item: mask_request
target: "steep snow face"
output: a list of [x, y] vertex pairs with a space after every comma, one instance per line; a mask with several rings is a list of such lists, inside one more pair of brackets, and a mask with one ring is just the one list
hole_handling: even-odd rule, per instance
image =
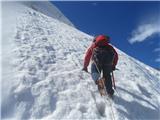
[[110, 119], [122, 120], [139, 119], [159, 119], [160, 72], [142, 63], [127, 55], [123, 52], [117, 49], [119, 56], [119, 62], [117, 66], [120, 70], [114, 72], [117, 88], [114, 101], [110, 104], [105, 102], [103, 98], [98, 94], [97, 87], [92, 80], [89, 74], [82, 72], [81, 70], [83, 63], [83, 59], [86, 48], [91, 44], [92, 37], [60, 21], [40, 13], [30, 8], [15, 4], [9, 3], [3, 3], [2, 6], [3, 27], [2, 36], [2, 93], [2, 119], [8, 118], [19, 119], [76, 119], [99, 119], [103, 120]]
[[69, 25], [73, 27], [74, 26], [69, 20], [69, 19], [64, 16], [58, 8], [57, 10], [57, 7], [53, 5], [53, 4], [48, 1], [32, 1], [28, 2], [22, 2], [20, 3], [35, 10], [36, 11], [40, 12], [55, 19], [57, 19], [62, 22], [64, 22], [64, 23]]

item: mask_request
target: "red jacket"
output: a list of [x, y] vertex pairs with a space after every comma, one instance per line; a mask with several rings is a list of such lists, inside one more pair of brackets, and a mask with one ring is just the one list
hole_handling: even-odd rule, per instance
[[[90, 60], [92, 56], [93, 49], [97, 47], [98, 46], [94, 43], [92, 43], [92, 44], [88, 49], [85, 55], [84, 62], [84, 68], [87, 68], [90, 62]], [[112, 48], [115, 54], [115, 56], [113, 62], [113, 66], [117, 66], [116, 65], [118, 61], [118, 55], [116, 51], [110, 44], [106, 43], [105, 46], [107, 46], [111, 48], [111, 50]]]

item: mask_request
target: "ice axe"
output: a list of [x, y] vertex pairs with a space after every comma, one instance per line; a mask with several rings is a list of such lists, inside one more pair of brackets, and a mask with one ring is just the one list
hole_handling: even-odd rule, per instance
[[116, 89], [115, 81], [114, 76], [113, 70], [112, 72], [112, 81], [114, 89]]

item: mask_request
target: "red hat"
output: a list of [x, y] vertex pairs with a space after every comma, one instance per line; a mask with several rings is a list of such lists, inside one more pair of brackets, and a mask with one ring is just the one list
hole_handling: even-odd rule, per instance
[[99, 35], [95, 38], [97, 40], [95, 41], [107, 40], [105, 41], [109, 42], [110, 38], [109, 36], [103, 35]]

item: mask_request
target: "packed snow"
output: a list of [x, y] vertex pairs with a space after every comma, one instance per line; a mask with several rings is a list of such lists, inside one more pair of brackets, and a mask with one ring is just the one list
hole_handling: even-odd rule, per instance
[[64, 22], [58, 20], [58, 18], [51, 17], [44, 13], [38, 11], [27, 5], [9, 2], [2, 2], [2, 22], [3, 26], [2, 37], [2, 89], [1, 114], [2, 119], [46, 119], [50, 120], [57, 119], [89, 119], [112, 120], [148, 119], [156, 120], [160, 119], [160, 76], [160, 72], [142, 63], [118, 49], [117, 49], [119, 56], [119, 61], [117, 66], [118, 70], [114, 72], [115, 79], [117, 87], [113, 101], [101, 97], [95, 84], [88, 73], [82, 72], [84, 54], [87, 48], [92, 42], [93, 37], [82, 32]]

